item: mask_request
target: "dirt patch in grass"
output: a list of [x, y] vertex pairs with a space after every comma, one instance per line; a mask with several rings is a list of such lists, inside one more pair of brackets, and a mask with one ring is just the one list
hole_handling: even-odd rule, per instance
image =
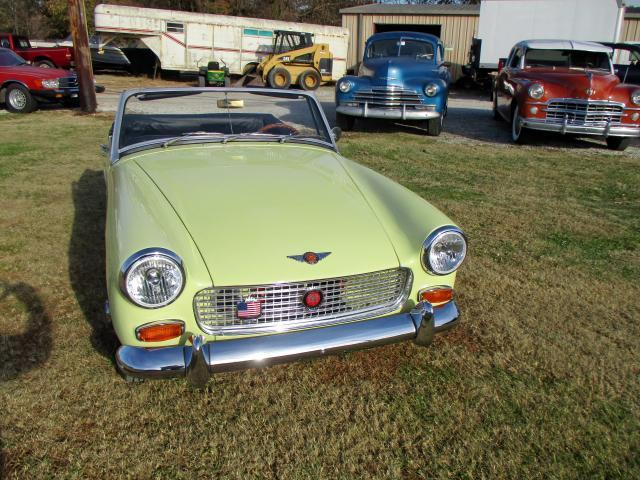
[[495, 478], [636, 478], [640, 476], [640, 323], [640, 244], [640, 165], [635, 157], [598, 150], [585, 157], [583, 150], [454, 145], [405, 132], [347, 133], [339, 145], [344, 154], [399, 181], [449, 214], [469, 235], [469, 256], [458, 277], [457, 296], [462, 314], [461, 327], [436, 339], [431, 349], [421, 349], [410, 343], [256, 371], [218, 375], [204, 392], [192, 391], [182, 380], [126, 385], [115, 372], [111, 357], [116, 340], [103, 322], [104, 280], [103, 228], [105, 201], [98, 144], [104, 142], [112, 118], [108, 115], [80, 116], [66, 110], [0, 116], [0, 281], [4, 289], [0, 299], [0, 468], [2, 478], [192, 478], [196, 477], [335, 478]]

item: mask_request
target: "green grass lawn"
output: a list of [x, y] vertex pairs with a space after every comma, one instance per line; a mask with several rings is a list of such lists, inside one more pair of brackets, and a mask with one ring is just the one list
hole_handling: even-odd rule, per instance
[[103, 226], [105, 195], [98, 145], [105, 140], [111, 117], [82, 117], [66, 111], [48, 111], [24, 116], [0, 115], [0, 477], [158, 478], [355, 478], [423, 477], [470, 478], [639, 478], [640, 469], [640, 159], [601, 150], [525, 148], [447, 142], [406, 132], [352, 133], [339, 142], [343, 154], [395, 179], [447, 212], [469, 235], [469, 256], [458, 277], [457, 292], [463, 319], [459, 328], [438, 338], [430, 349], [421, 349], [409, 343], [260, 370], [218, 375], [204, 392], [191, 390], [183, 380], [127, 384], [116, 374], [112, 359], [116, 338], [103, 324], [104, 279]]

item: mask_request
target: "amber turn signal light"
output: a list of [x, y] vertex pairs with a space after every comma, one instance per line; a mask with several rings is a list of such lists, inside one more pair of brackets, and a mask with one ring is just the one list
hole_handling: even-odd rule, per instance
[[184, 323], [180, 322], [170, 322], [168, 323], [159, 323], [142, 326], [136, 329], [136, 336], [140, 341], [149, 342], [157, 342], [169, 340], [181, 336], [184, 332]]
[[448, 302], [453, 299], [453, 289], [446, 287], [440, 287], [432, 289], [423, 291], [419, 294], [419, 301], [426, 301], [432, 304], [440, 304]]

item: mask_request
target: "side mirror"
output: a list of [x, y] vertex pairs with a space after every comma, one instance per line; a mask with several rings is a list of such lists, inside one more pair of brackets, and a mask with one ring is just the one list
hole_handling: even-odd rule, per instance
[[331, 134], [335, 142], [339, 141], [342, 135], [342, 131], [339, 127], [335, 126], [337, 127], [333, 127], [331, 131]]
[[443, 64], [442, 64], [445, 68], [450, 69], [452, 64], [450, 63], [452, 62], [443, 62]]

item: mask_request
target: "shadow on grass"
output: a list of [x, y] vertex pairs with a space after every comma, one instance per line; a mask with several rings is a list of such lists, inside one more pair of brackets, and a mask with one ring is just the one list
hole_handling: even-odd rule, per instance
[[0, 303], [8, 302], [13, 297], [22, 307], [27, 315], [26, 327], [21, 333], [14, 335], [0, 335], [0, 383], [16, 378], [20, 374], [36, 368], [44, 363], [49, 358], [52, 346], [51, 319], [35, 289], [26, 283], [10, 283], [0, 280]]
[[104, 303], [106, 299], [104, 230], [106, 203], [106, 194], [103, 171], [86, 170], [77, 182], [72, 183], [72, 191], [75, 213], [69, 249], [69, 274], [72, 287], [86, 320], [92, 328], [91, 343], [98, 352], [113, 361], [113, 356], [117, 343], [115, 334], [108, 323], [104, 310]]

